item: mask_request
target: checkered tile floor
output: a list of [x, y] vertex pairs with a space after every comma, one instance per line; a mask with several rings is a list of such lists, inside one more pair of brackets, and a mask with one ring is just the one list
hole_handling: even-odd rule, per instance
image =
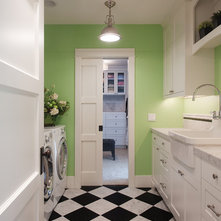
[[80, 189], [67, 189], [57, 205], [54, 211], [53, 211], [49, 220], [62, 221], [87, 221], [91, 220], [96, 221], [130, 221], [128, 220], [137, 221], [142, 221], [146, 220], [157, 221], [174, 221], [173, 216], [163, 202], [161, 197], [159, 195], [154, 189], [148, 188], [136, 188], [132, 189], [127, 186], [123, 185], [119, 186], [108, 185], [104, 186], [85, 186]]

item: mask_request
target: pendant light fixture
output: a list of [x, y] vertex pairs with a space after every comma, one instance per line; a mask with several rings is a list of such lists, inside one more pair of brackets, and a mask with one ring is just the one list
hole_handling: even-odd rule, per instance
[[113, 14], [112, 16], [111, 13], [111, 8], [115, 6], [116, 4], [116, 2], [112, 0], [109, 0], [104, 3], [109, 9], [109, 13], [106, 17], [105, 25], [106, 24], [108, 25], [101, 31], [101, 35], [99, 37], [100, 40], [107, 42], [114, 42], [120, 40], [120, 36], [116, 28], [113, 27], [114, 23], [115, 23]]

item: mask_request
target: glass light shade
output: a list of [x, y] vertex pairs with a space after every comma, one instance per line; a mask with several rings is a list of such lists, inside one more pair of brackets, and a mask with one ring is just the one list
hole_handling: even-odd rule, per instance
[[99, 37], [100, 40], [107, 42], [114, 42], [120, 40], [120, 36], [115, 28], [111, 26], [106, 26], [108, 27], [105, 27], [102, 31], [100, 36]]

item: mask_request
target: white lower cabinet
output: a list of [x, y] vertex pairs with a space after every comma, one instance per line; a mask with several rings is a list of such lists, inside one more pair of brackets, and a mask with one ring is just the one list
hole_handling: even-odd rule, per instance
[[194, 168], [190, 168], [184, 165], [173, 157], [170, 151], [170, 142], [167, 140], [153, 133], [152, 145], [153, 163], [153, 182], [158, 191], [173, 214], [176, 220], [177, 221], [201, 221], [201, 160], [196, 156], [195, 161]]

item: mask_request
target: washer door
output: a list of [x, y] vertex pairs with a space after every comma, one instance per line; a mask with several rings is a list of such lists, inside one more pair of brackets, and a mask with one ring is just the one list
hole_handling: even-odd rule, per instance
[[45, 150], [43, 158], [43, 164], [44, 182], [44, 199], [45, 203], [51, 196], [53, 191], [53, 164], [52, 151], [50, 147], [46, 147]]
[[66, 140], [63, 136], [60, 141], [58, 146], [57, 157], [57, 162], [56, 160], [57, 164], [56, 163], [57, 170], [57, 174], [60, 180], [63, 180], [66, 174], [67, 162], [67, 145]]

